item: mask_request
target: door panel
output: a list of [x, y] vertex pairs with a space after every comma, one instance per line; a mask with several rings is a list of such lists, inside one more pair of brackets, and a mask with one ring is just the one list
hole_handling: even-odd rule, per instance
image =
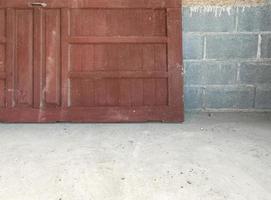
[[15, 53], [16, 57], [15, 64], [15, 90], [16, 106], [32, 106], [33, 104], [33, 46], [33, 40], [34, 36], [33, 31], [33, 9], [29, 10], [16, 10], [16, 14], [15, 19], [16, 20], [15, 27], [16, 31], [15, 42]]
[[5, 60], [6, 54], [6, 16], [5, 11], [4, 9], [0, 9], [0, 108], [1, 108], [5, 107], [6, 99], [5, 100], [6, 89], [5, 91], [6, 82], [5, 78], [6, 78], [5, 68], [6, 64]]
[[0, 81], [0, 106], [1, 108], [5, 107], [5, 81], [1, 80]]
[[167, 79], [127, 79], [129, 78], [115, 79], [111, 78], [111, 79], [94, 80], [92, 79], [73, 79], [71, 82], [71, 107], [84, 107], [107, 106], [167, 106], [168, 104], [167, 83]]
[[0, 9], [0, 37], [3, 38], [4, 38], [6, 34], [5, 35], [6, 31], [5, 32], [6, 28], [5, 26], [7, 24], [5, 23], [6, 21], [6, 16], [5, 9]]
[[148, 9], [73, 9], [70, 11], [71, 23], [70, 25], [71, 29], [71, 36], [166, 36], [166, 13], [165, 9], [158, 9], [154, 10]]
[[167, 50], [167, 46], [164, 44], [71, 44], [70, 47], [70, 67], [71, 71], [76, 72], [106, 71], [167, 71], [167, 60], [166, 56]]
[[0, 121], [11, 122], [54, 122], [58, 121], [87, 122], [125, 122], [160, 121], [183, 121], [183, 99], [182, 82], [183, 70], [180, 51], [181, 47], [180, 16], [177, 0], [139, 0], [99, 1], [77, 0], [73, 1], [61, 0], [43, 0], [45, 7], [32, 6], [28, 0], [16, 0], [12, 1], [0, 0]]
[[44, 35], [45, 45], [43, 46], [45, 54], [45, 67], [44, 73], [43, 84], [44, 97], [45, 105], [50, 106], [60, 106], [61, 93], [60, 89], [61, 77], [61, 56], [60, 45], [61, 47], [60, 38], [60, 19], [61, 14], [59, 9], [49, 9], [44, 11]]
[[0, 44], [0, 73], [3, 72], [5, 72], [5, 53], [6, 55], [5, 50], [5, 44]]

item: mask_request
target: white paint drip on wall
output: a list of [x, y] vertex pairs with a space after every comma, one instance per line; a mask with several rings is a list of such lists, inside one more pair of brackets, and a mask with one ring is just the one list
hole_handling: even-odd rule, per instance
[[250, 6], [237, 6], [239, 7], [232, 5], [234, 6], [193, 6], [189, 7], [190, 9], [190, 17], [192, 17], [194, 13], [214, 13], [215, 18], [216, 17], [219, 17], [224, 13], [226, 12], [229, 16], [233, 14], [234, 14], [234, 10], [238, 7], [237, 12], [242, 11], [240, 12], [244, 12], [247, 7], [252, 7]]

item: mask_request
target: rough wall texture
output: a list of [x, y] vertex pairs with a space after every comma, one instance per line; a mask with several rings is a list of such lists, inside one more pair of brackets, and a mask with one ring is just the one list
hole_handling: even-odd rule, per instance
[[197, 6], [201, 5], [206, 6], [206, 5], [213, 6], [225, 6], [242, 5], [247, 5], [249, 6], [254, 5], [263, 4], [268, 2], [268, 0], [181, 0], [183, 1], [179, 1], [185, 6]]
[[220, 109], [237, 110], [241, 109], [248, 110], [271, 110], [271, 5], [266, 5], [268, 4], [254, 7], [229, 7], [226, 9], [209, 9], [190, 7], [183, 7], [183, 34], [184, 40], [183, 44], [184, 52], [185, 80], [185, 102], [186, 110], [215, 110]]

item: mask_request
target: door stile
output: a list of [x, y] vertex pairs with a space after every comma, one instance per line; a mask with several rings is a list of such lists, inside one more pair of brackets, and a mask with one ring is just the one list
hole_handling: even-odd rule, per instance
[[43, 12], [44, 12], [42, 8], [34, 8], [34, 70], [33, 74], [34, 84], [34, 108], [41, 108], [43, 105], [44, 94], [43, 87], [43, 79], [42, 81], [44, 66], [44, 44], [45, 46], [44, 37], [44, 19]]
[[70, 103], [69, 100], [70, 81], [68, 76], [69, 64], [69, 50], [68, 37], [70, 32], [69, 28], [70, 20], [69, 13], [69, 9], [65, 8], [62, 8], [61, 11], [61, 69], [61, 87], [62, 91], [61, 104], [64, 109], [68, 107]]
[[184, 108], [182, 93], [183, 95], [183, 89], [179, 86], [183, 85], [183, 66], [181, 60], [181, 55], [180, 51], [181, 47], [181, 32], [180, 34], [181, 27], [180, 16], [180, 12], [179, 8], [168, 8], [167, 11], [167, 23], [168, 45], [168, 61], [169, 83], [169, 106], [171, 107], [172, 111], [176, 112], [176, 117], [178, 117], [182, 122], [183, 120], [184, 116], [183, 112]]
[[15, 81], [14, 83], [15, 77], [15, 50], [15, 35], [16, 31], [15, 24], [15, 10], [11, 8], [7, 8], [6, 11], [7, 20], [6, 21], [6, 39], [7, 37], [6, 44], [6, 74], [7, 80], [6, 78], [7, 83], [6, 90], [6, 102], [7, 108], [11, 108], [15, 106]]

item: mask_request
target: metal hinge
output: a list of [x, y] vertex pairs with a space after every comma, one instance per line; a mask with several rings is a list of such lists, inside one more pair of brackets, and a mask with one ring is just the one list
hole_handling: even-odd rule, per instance
[[47, 3], [39, 2], [34, 2], [29, 4], [31, 5], [29, 6], [34, 7], [47, 7]]

